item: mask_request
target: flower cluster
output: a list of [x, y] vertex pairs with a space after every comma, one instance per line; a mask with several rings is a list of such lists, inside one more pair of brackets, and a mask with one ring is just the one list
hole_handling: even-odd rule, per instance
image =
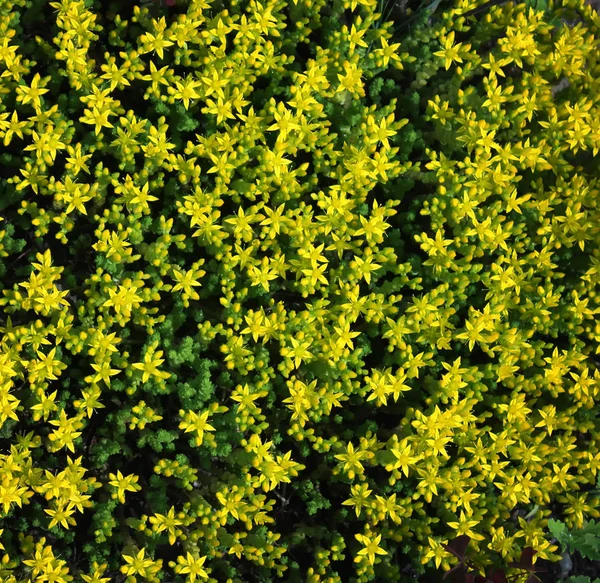
[[275, 580], [326, 582], [402, 581], [401, 552], [412, 557], [414, 571], [453, 564], [443, 544], [466, 533], [481, 564], [518, 557], [523, 546], [534, 547], [539, 558], [558, 558], [545, 530], [552, 504], [560, 505], [570, 528], [600, 514], [594, 485], [600, 467], [598, 422], [600, 331], [600, 186], [597, 160], [600, 149], [600, 18], [579, 0], [560, 0], [543, 11], [511, 3], [494, 6], [482, 17], [469, 14], [480, 2], [460, 0], [429, 24], [419, 19], [399, 42], [373, 0], [178, 0], [167, 5], [114, 1], [107, 12], [90, 0], [0, 0], [0, 137], [3, 141], [0, 208], [0, 455], [1, 581], [160, 582], [166, 573], [177, 582]]

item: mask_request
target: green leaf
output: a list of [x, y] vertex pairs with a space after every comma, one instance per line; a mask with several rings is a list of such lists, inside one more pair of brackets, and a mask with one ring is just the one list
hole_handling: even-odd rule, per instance
[[576, 531], [578, 533], [576, 534], [592, 535], [596, 537], [600, 537], [600, 523], [596, 523], [594, 520], [590, 520], [584, 527]]
[[578, 536], [572, 543], [573, 548], [580, 553], [582, 557], [594, 560], [600, 560], [600, 540], [596, 536], [590, 535], [586, 535], [582, 537]]
[[550, 519], [548, 523], [548, 527], [553, 536], [560, 541], [563, 537], [567, 530], [566, 526], [563, 522], [552, 519]]

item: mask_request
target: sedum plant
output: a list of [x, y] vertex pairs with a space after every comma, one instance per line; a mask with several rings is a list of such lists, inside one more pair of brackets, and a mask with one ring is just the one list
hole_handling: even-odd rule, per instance
[[535, 550], [532, 560], [561, 558], [545, 532], [553, 506], [559, 505], [568, 529], [597, 518], [598, 426], [594, 410], [600, 385], [598, 152], [600, 147], [600, 18], [588, 5], [572, 0], [533, 6], [513, 2], [490, 6], [468, 0], [417, 13], [410, 26], [396, 31], [373, 0], [182, 0], [166, 3], [0, 0], [0, 443], [1, 581], [106, 582], [401, 581], [428, 568], [452, 569], [458, 558], [446, 548], [451, 539], [470, 537], [470, 560], [480, 568], [517, 561], [523, 548]]

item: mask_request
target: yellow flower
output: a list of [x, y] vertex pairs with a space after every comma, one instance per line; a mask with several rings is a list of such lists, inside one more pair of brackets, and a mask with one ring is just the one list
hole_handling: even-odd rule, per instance
[[276, 142], [274, 149], [267, 148], [263, 149], [263, 159], [266, 166], [270, 168], [277, 179], [282, 181], [282, 174], [287, 172], [287, 168], [292, 162], [292, 161], [284, 157], [286, 152], [285, 146], [282, 146], [280, 142]]
[[211, 66], [206, 76], [202, 76], [201, 79], [207, 87], [204, 93], [204, 97], [208, 97], [214, 93], [218, 97], [225, 100], [225, 95], [223, 88], [228, 85], [233, 74], [233, 69], [228, 69], [224, 71], [219, 71], [216, 67]]
[[363, 21], [360, 15], [355, 20], [355, 24], [353, 23], [349, 32], [347, 26], [343, 25], [342, 32], [349, 41], [349, 48], [350, 52], [354, 51], [355, 47], [359, 46], [367, 49], [368, 45], [362, 38], [368, 29], [364, 28], [363, 29], [357, 28], [357, 24], [359, 28]]
[[407, 53], [400, 54], [399, 50], [401, 46], [400, 43], [389, 44], [387, 40], [382, 36], [380, 39], [381, 44], [381, 48], [374, 51], [374, 53], [377, 57], [381, 57], [381, 64], [387, 68], [391, 60], [397, 69], [403, 70], [402, 59], [406, 57]]
[[527, 407], [526, 400], [526, 395], [522, 393], [518, 393], [512, 397], [510, 402], [507, 404], [500, 404], [497, 406], [498, 410], [506, 414], [506, 419], [509, 424], [517, 421], [525, 420], [529, 413], [531, 413], [531, 409]]
[[281, 21], [277, 19], [277, 17], [271, 14], [273, 7], [269, 5], [265, 6], [255, 0], [251, 0], [250, 6], [253, 19], [256, 20], [259, 29], [265, 37], [270, 36], [279, 37], [280, 35], [278, 27], [281, 27]]
[[342, 315], [337, 322], [341, 325], [338, 327], [334, 325], [334, 330], [338, 336], [334, 339], [336, 343], [340, 343], [342, 347], [347, 347], [351, 350], [354, 350], [353, 338], [360, 336], [360, 332], [355, 331], [351, 331], [350, 326], [352, 325], [346, 321], [345, 317]]
[[469, 350], [473, 350], [474, 346], [476, 342], [482, 343], [486, 343], [486, 337], [482, 334], [483, 326], [482, 324], [478, 322], [474, 323], [469, 320], [465, 321], [465, 331], [459, 334], [455, 335], [455, 339], [468, 340], [469, 346]]
[[258, 408], [254, 401], [265, 396], [269, 393], [266, 391], [252, 391], [247, 383], [242, 386], [238, 385], [234, 390], [230, 398], [238, 403], [237, 408], [237, 412], [240, 413], [244, 411], [248, 411], [252, 413], [258, 411]]
[[59, 524], [68, 530], [70, 524], [74, 526], [76, 522], [72, 515], [75, 509], [72, 503], [70, 503], [65, 507], [64, 502], [55, 509], [46, 509], [44, 510], [52, 519], [49, 524], [48, 528], [50, 529]]
[[210, 411], [205, 411], [199, 414], [192, 411], [179, 410], [179, 414], [182, 420], [179, 424], [179, 429], [184, 430], [184, 433], [192, 432], [196, 432], [195, 443], [197, 447], [201, 446], [204, 440], [204, 433], [216, 431], [214, 427], [208, 423], [208, 418], [210, 414]]
[[124, 574], [129, 576], [138, 575], [141, 577], [146, 577], [148, 573], [148, 568], [154, 564], [153, 560], [149, 558], [145, 558], [145, 549], [143, 548], [135, 555], [122, 555], [127, 565], [122, 566], [120, 570]]
[[81, 417], [78, 415], [68, 419], [64, 409], [62, 409], [58, 420], [53, 420], [48, 423], [58, 427], [53, 432], [49, 434], [48, 438], [53, 444], [53, 451], [59, 451], [63, 447], [67, 447], [68, 451], [75, 452], [73, 441], [82, 434], [78, 430], [82, 425]]
[[144, 357], [144, 361], [140, 363], [132, 363], [132, 368], [142, 371], [142, 382], [145, 383], [152, 377], [156, 377], [158, 379], [167, 379], [172, 375], [165, 371], [159, 371], [158, 368], [165, 360], [160, 357], [163, 355], [163, 351], [155, 351], [154, 348], [149, 348]]
[[30, 408], [31, 410], [36, 412], [33, 416], [34, 421], [38, 421], [43, 415], [44, 421], [48, 420], [50, 414], [54, 411], [58, 409], [58, 407], [54, 402], [57, 395], [57, 391], [54, 391], [51, 395], [46, 395], [43, 391], [39, 390], [38, 394], [40, 399], [40, 402]]
[[458, 506], [464, 507], [468, 517], [473, 515], [473, 510], [471, 506], [471, 502], [479, 498], [482, 495], [473, 492], [473, 488], [468, 488], [470, 489], [461, 491], [457, 498], [457, 502]]
[[461, 51], [467, 51], [470, 49], [470, 45], [465, 45], [463, 48], [462, 43], [454, 44], [455, 38], [455, 32], [451, 31], [444, 39], [442, 43], [443, 47], [443, 50], [432, 53], [444, 60], [446, 70], [449, 69], [453, 62], [462, 63], [463, 61], [460, 55]]
[[337, 74], [337, 76], [339, 83], [336, 93], [347, 91], [352, 95], [356, 95], [360, 97], [363, 97], [365, 93], [362, 81], [362, 69], [352, 62], [344, 61], [343, 65], [344, 73], [342, 74]]
[[51, 164], [55, 161], [57, 152], [66, 148], [65, 143], [60, 140], [62, 134], [56, 131], [51, 125], [47, 125], [43, 133], [39, 135], [36, 131], [32, 131], [32, 135], [33, 143], [25, 147], [23, 151], [35, 151], [37, 157], [43, 159], [47, 164]]
[[167, 529], [169, 544], [174, 545], [177, 539], [177, 534], [181, 532], [177, 527], [183, 524], [183, 522], [179, 517], [175, 515], [175, 508], [171, 507], [166, 515], [156, 514], [150, 517], [149, 521], [153, 526], [152, 531], [159, 533]]
[[224, 492], [216, 492], [216, 498], [223, 507], [221, 512], [224, 518], [225, 518], [230, 514], [237, 520], [241, 519], [239, 514], [245, 505], [241, 502], [243, 496], [241, 492], [231, 491], [227, 497]]
[[33, 495], [33, 492], [27, 492], [27, 487], [19, 487], [20, 481], [18, 477], [13, 478], [11, 474], [6, 474], [2, 476], [0, 484], [0, 504], [2, 507], [5, 514], [8, 513], [13, 503], [15, 503], [20, 507], [22, 507], [22, 501], [24, 494]]
[[91, 366], [96, 373], [91, 380], [92, 382], [96, 383], [100, 380], [104, 381], [107, 386], [110, 386], [110, 377], [114, 376], [121, 371], [118, 369], [114, 369], [110, 368], [110, 362], [102, 361], [102, 364], [92, 363]]
[[83, 154], [81, 144], [77, 143], [75, 146], [67, 145], [67, 151], [69, 155], [66, 159], [66, 168], [72, 170], [75, 178], [81, 170], [89, 174], [90, 172], [89, 168], [86, 163], [92, 156], [92, 154]]
[[491, 52], [488, 57], [488, 62], [482, 64], [482, 67], [490, 71], [489, 75], [490, 79], [495, 79], [496, 75], [504, 77], [505, 73], [503, 72], [502, 67], [506, 66], [511, 62], [511, 58], [504, 58], [497, 61], [494, 56]]
[[293, 120], [292, 113], [285, 106], [284, 102], [279, 102], [274, 112], [274, 117], [275, 123], [268, 127], [266, 131], [279, 131], [278, 139], [283, 142], [286, 140], [287, 136], [290, 131], [296, 131], [300, 129], [300, 125]]
[[99, 77], [110, 81], [110, 90], [112, 91], [117, 88], [120, 89], [130, 85], [130, 83], [126, 76], [128, 71], [119, 68], [114, 60], [113, 56], [110, 63], [101, 65], [101, 69], [105, 73]]
[[407, 478], [409, 474], [409, 468], [423, 457], [420, 455], [414, 455], [413, 451], [408, 438], [403, 438], [400, 442], [394, 434], [393, 439], [392, 446], [390, 450], [396, 460], [385, 466], [386, 471], [392, 471], [400, 469]]
[[195, 558], [190, 552], [186, 552], [186, 556], [177, 556], [177, 565], [175, 568], [175, 572], [179, 574], [187, 574], [186, 583], [195, 583], [196, 579], [208, 579], [208, 573], [203, 567], [206, 560], [205, 556]]
[[364, 474], [364, 468], [361, 462], [361, 460], [370, 458], [374, 456], [374, 453], [363, 450], [355, 450], [353, 445], [350, 441], [347, 445], [347, 449], [346, 453], [334, 455], [334, 457], [343, 463], [343, 471], [347, 474], [349, 479], [353, 480], [357, 472], [359, 474]]
[[[175, 144], [168, 141], [166, 132], [168, 127], [164, 122], [165, 118], [163, 117], [159, 119], [159, 128], [152, 126], [148, 134], [148, 141], [149, 143], [142, 146], [142, 150], [146, 155], [148, 157], [156, 157], [158, 161], [162, 161], [169, 157], [169, 151], [175, 148]], [[146, 182], [144, 194], [147, 195], [149, 186]], [[148, 196], [145, 200], [156, 200], [155, 197]], [[145, 201], [142, 205], [145, 210], [149, 210]]]
[[202, 113], [208, 113], [217, 117], [217, 124], [221, 124], [228, 119], [235, 119], [235, 116], [232, 112], [232, 104], [230, 100], [217, 96], [217, 100], [210, 99], [206, 99], [207, 106], [201, 109]]
[[420, 476], [419, 483], [417, 487], [418, 491], [423, 494], [424, 499], [429, 503], [431, 503], [433, 496], [438, 496], [437, 486], [443, 484], [443, 479], [438, 475], [439, 463], [436, 458], [431, 458], [436, 461], [427, 464], [426, 468], [416, 468]]
[[13, 36], [14, 36], [15, 30], [8, 29], [3, 36], [2, 40], [0, 42], [0, 61], [2, 61], [7, 69], [11, 68], [14, 63], [15, 59], [17, 55], [18, 46], [9, 44]]
[[368, 489], [368, 483], [363, 483], [361, 484], [355, 484], [351, 486], [351, 498], [343, 502], [342, 505], [350, 506], [354, 506], [357, 518], [359, 517], [361, 510], [363, 506], [368, 506], [367, 500], [372, 491]]
[[184, 272], [174, 267], [173, 272], [174, 279], [178, 282], [176, 284], [172, 289], [173, 292], [182, 290], [186, 296], [196, 300], [199, 299], [198, 293], [193, 290], [193, 287], [198, 287], [202, 284], [197, 280], [207, 273], [203, 270], [198, 270], [190, 269]]
[[480, 522], [476, 520], [469, 520], [467, 515], [461, 510], [460, 518], [458, 522], [450, 522], [446, 525], [451, 528], [455, 531], [457, 536], [464, 535], [468, 535], [471, 539], [479, 541], [484, 540], [485, 537], [471, 530]]
[[355, 562], [359, 562], [365, 556], [367, 557], [369, 564], [373, 565], [375, 563], [376, 555], [388, 555], [387, 551], [386, 551], [378, 545], [381, 541], [382, 535], [380, 534], [374, 537], [372, 533], [367, 533], [371, 536], [364, 535], [359, 533], [354, 536], [364, 547], [357, 553], [357, 557], [355, 558]]
[[149, 68], [150, 66], [150, 73], [141, 77], [142, 80], [151, 82], [151, 88], [154, 93], [159, 93], [159, 86], [164, 85], [168, 86], [170, 81], [170, 76], [171, 72], [168, 66], [165, 66], [159, 69], [158, 70], [154, 62], [155, 61], [150, 61]]
[[313, 358], [313, 354], [309, 349], [311, 345], [311, 341], [301, 341], [304, 339], [297, 336], [296, 338], [292, 337], [290, 338], [291, 348], [285, 348], [281, 350], [282, 356], [292, 359], [293, 362], [296, 368], [299, 368], [302, 361], [307, 362]]
[[371, 273], [378, 270], [381, 266], [381, 265], [373, 262], [373, 255], [366, 254], [364, 259], [359, 256], [355, 256], [353, 260], [350, 263], [350, 268], [354, 270], [358, 273], [360, 279], [364, 278], [368, 285], [371, 281]]
[[186, 111], [189, 107], [191, 100], [199, 99], [202, 95], [196, 91], [201, 85], [200, 81], [188, 76], [182, 82], [178, 81], [175, 82], [175, 87], [169, 87], [168, 92], [176, 99], [182, 100]]
[[136, 185], [133, 186], [133, 196], [129, 198], [129, 200], [127, 204], [137, 208], [137, 212], [146, 212], [150, 211], [150, 207], [148, 203], [153, 202], [158, 200], [158, 198], [154, 196], [149, 194], [149, 184], [150, 183], [146, 182], [141, 189]]
[[95, 383], [90, 391], [82, 390], [82, 399], [74, 401], [74, 406], [78, 408], [85, 409], [89, 418], [91, 418], [94, 410], [97, 409], [104, 408], [105, 406], [97, 400], [101, 397], [101, 390]]
[[123, 314], [126, 318], [130, 315], [132, 308], [138, 308], [143, 300], [136, 292], [139, 290], [138, 286], [129, 281], [125, 280], [123, 285], [118, 285], [118, 292], [112, 287], [108, 288], [108, 293], [110, 297], [103, 303], [103, 307], [114, 307], [115, 312], [119, 315]]
[[25, 84], [18, 85], [16, 89], [17, 97], [16, 96], [17, 102], [24, 104], [31, 103], [34, 108], [37, 112], [41, 111], [41, 96], [47, 93], [50, 90], [38, 86], [41, 80], [40, 74], [36, 73], [29, 86]]
[[[0, 130], [4, 130], [4, 146], [8, 146], [11, 142], [13, 135], [16, 135], [20, 138], [24, 140], [23, 129], [27, 127], [29, 123], [27, 120], [19, 121], [16, 109], [12, 114], [10, 122], [0, 122]], [[9, 114], [1, 114], [6, 116]]]
[[16, 412], [20, 404], [20, 400], [15, 397], [11, 394], [7, 392], [3, 392], [0, 396], [0, 428], [7, 419], [19, 420]]
[[285, 204], [281, 203], [276, 209], [267, 206], [264, 210], [267, 216], [260, 222], [260, 226], [268, 226], [275, 235], [279, 235], [281, 227], [288, 224], [289, 220], [285, 216]]
[[173, 42], [165, 38], [164, 32], [167, 27], [165, 17], [161, 17], [159, 20], [153, 19], [152, 24], [153, 22], [155, 34], [148, 32], [141, 35], [139, 41], [142, 45], [142, 54], [148, 52], [155, 51], [160, 58], [164, 59], [164, 49], [173, 45]]
[[[389, 128], [388, 123], [393, 123], [393, 114], [390, 119], [383, 116], [378, 124], [375, 119], [372, 115], [367, 116], [368, 137], [369, 141], [372, 145], [376, 145], [381, 142], [385, 148], [390, 148], [389, 138], [397, 134], [397, 130]], [[407, 124], [409, 120], [403, 120], [402, 126]]]
[[428, 541], [429, 547], [426, 552], [421, 558], [421, 563], [425, 565], [431, 560], [434, 560], [436, 568], [440, 568], [443, 563], [447, 563], [447, 558], [449, 554], [444, 547], [445, 541], [444, 543], [437, 541], [430, 537], [428, 537]]
[[109, 583], [111, 578], [102, 576], [108, 567], [106, 563], [99, 565], [95, 560], [91, 567], [91, 575], [81, 575], [81, 576], [85, 583]]
[[80, 122], [96, 126], [95, 127], [95, 134], [98, 135], [103, 128], [113, 128], [114, 126], [108, 121], [108, 117], [115, 114], [113, 112], [107, 109], [100, 110], [94, 106], [92, 109], [85, 109], [83, 117], [78, 118]]
[[138, 475], [133, 474], [125, 476], [118, 470], [115, 476], [114, 472], [109, 474], [109, 479], [111, 480], [108, 484], [117, 490], [111, 494], [111, 497], [118, 499], [121, 503], [125, 504], [125, 492], [136, 492], [141, 491], [141, 487], [137, 483], [139, 479]]

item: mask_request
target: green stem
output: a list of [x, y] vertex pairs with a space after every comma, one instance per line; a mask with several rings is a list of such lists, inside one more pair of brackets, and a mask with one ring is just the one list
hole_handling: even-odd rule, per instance
[[534, 517], [537, 513], [540, 508], [540, 506], [536, 504], [532, 510], [525, 516], [525, 520], [528, 521]]

